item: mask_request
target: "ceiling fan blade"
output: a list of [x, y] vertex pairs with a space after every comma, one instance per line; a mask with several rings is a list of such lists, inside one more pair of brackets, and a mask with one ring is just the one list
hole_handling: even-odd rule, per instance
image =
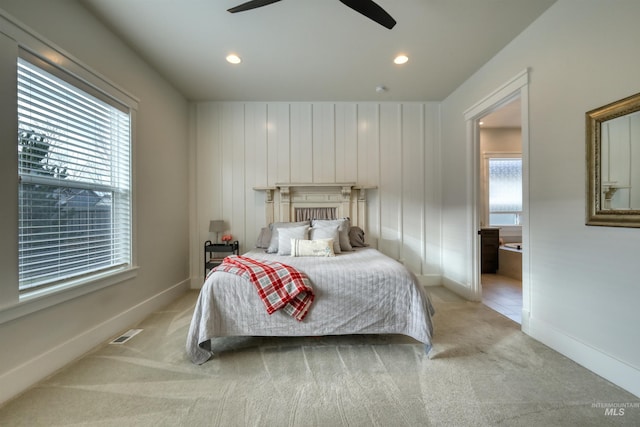
[[372, 0], [340, 0], [342, 3], [367, 17], [385, 27], [391, 29], [395, 26], [396, 22], [386, 11]]
[[281, 0], [251, 0], [244, 3], [229, 9], [227, 11], [233, 13], [245, 11], [257, 8], [271, 4]]

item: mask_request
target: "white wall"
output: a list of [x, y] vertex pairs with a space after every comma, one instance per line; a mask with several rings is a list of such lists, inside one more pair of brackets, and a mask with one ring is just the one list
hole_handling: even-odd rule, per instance
[[[433, 103], [215, 103], [198, 103], [193, 110], [193, 158], [196, 224], [192, 234], [192, 252], [201, 254], [203, 241], [216, 237], [208, 232], [209, 219], [224, 219], [230, 226], [230, 231], [241, 243], [241, 252], [253, 248], [259, 231], [265, 225], [264, 193], [254, 191], [252, 187], [269, 186], [283, 182], [306, 183], [354, 182], [360, 185], [378, 187], [367, 192], [369, 202], [367, 240], [386, 254], [401, 260], [428, 284], [439, 284], [440, 265], [439, 154], [439, 106]], [[192, 258], [193, 287], [199, 287], [202, 282], [202, 255]]]
[[636, 0], [559, 0], [525, 31], [462, 85], [442, 103], [443, 239], [443, 275], [445, 279], [464, 287], [470, 287], [467, 273], [472, 266], [471, 251], [461, 243], [471, 239], [469, 188], [469, 167], [472, 150], [467, 138], [463, 113], [527, 67], [530, 71], [529, 98], [529, 238], [529, 285], [525, 292], [525, 310], [530, 313], [527, 332], [544, 343], [636, 394], [640, 396], [640, 342], [637, 329], [640, 322], [640, 264], [637, 259], [640, 230], [627, 228], [585, 227], [585, 144], [585, 112], [640, 91], [640, 57], [635, 54], [640, 34], [637, 18], [640, 14], [640, 3]]
[[[26, 25], [133, 95], [140, 99], [137, 115], [137, 136], [134, 141], [135, 160], [134, 167], [136, 229], [134, 241], [139, 269], [136, 278], [13, 320], [0, 324], [0, 402], [40, 379], [146, 316], [149, 312], [167, 303], [188, 288], [189, 268], [188, 219], [188, 102], [134, 53], [90, 15], [78, 2], [41, 0], [18, 1], [1, 0], [0, 7]], [[2, 161], [7, 167], [0, 168], [0, 196], [3, 201], [3, 213], [0, 232], [5, 237], [0, 242], [0, 254], [10, 261], [4, 262], [0, 289], [12, 289], [17, 286], [17, 237], [16, 211], [17, 198], [15, 132], [15, 68], [15, 51], [2, 46], [0, 50], [0, 80], [2, 136]]]
[[490, 152], [515, 153], [521, 153], [522, 149], [521, 136], [521, 128], [482, 128], [480, 131], [480, 149], [481, 153]]

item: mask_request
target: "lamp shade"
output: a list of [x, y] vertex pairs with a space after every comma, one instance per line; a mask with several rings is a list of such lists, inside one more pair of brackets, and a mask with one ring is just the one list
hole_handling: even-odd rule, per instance
[[209, 232], [213, 232], [218, 233], [224, 231], [225, 229], [224, 221], [222, 220], [211, 220], [210, 223], [209, 228]]

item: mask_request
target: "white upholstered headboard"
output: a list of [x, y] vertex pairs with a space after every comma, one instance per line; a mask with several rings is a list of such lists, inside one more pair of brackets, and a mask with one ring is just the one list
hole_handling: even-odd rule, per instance
[[366, 231], [366, 211], [367, 207], [366, 190], [376, 188], [359, 186], [354, 183], [278, 183], [271, 187], [253, 187], [257, 191], [262, 191], [266, 192], [265, 203], [265, 225], [274, 222], [284, 222], [295, 221], [295, 212], [297, 208], [336, 208], [336, 218], [348, 217], [351, 219], [351, 225], [359, 227]]

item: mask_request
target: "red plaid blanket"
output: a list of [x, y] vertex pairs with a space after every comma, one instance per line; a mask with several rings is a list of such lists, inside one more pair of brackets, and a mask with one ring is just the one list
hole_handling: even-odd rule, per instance
[[281, 309], [285, 312], [299, 321], [304, 319], [314, 299], [314, 294], [307, 276], [303, 273], [290, 266], [281, 263], [269, 261], [259, 261], [247, 257], [232, 255], [226, 257], [220, 265], [213, 270], [228, 272], [247, 278], [256, 288], [260, 297], [264, 303], [269, 314]]

